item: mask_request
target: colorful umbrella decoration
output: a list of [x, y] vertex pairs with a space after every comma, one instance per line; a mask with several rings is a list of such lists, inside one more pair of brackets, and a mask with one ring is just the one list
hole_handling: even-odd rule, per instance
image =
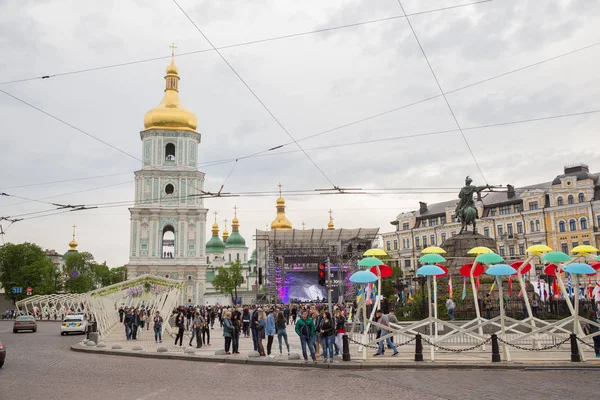
[[488, 253], [480, 254], [480, 255], [476, 257], [475, 262], [487, 264], [498, 263], [503, 262], [504, 260], [501, 256], [495, 253], [491, 252], [492, 253]]
[[430, 246], [422, 250], [421, 254], [446, 254], [446, 251], [440, 247], [434, 246]]
[[392, 276], [393, 272], [393, 270], [390, 266], [383, 264], [382, 265], [376, 266], [371, 267], [370, 270], [374, 275], [377, 275], [377, 270], [379, 267], [381, 278], [386, 278]]
[[[467, 263], [462, 266], [459, 271], [460, 274], [465, 277], [470, 277], [470, 272], [473, 265], [473, 263]], [[485, 269], [483, 265], [479, 263], [477, 263], [474, 270], [473, 275], [475, 277], [480, 275], [484, 273]]]
[[377, 281], [378, 279], [376, 275], [369, 271], [363, 271], [358, 271], [353, 274], [349, 278], [351, 282], [356, 283], [369, 283]]
[[540, 244], [538, 245], [533, 245], [527, 248], [526, 252], [528, 253], [539, 254], [541, 253], [552, 252], [553, 249], [546, 245]]
[[379, 259], [374, 257], [365, 257], [358, 262], [358, 266], [363, 267], [371, 267], [381, 265], [385, 264]]
[[479, 246], [471, 249], [466, 254], [477, 255], [488, 253], [493, 253], [493, 249], [492, 251], [490, 248], [483, 246]]
[[437, 279], [438, 278], [448, 275], [449, 271], [448, 270], [445, 266], [438, 264], [435, 265], [437, 266], [443, 270], [444, 272], [441, 274], [436, 275]]
[[590, 245], [581, 245], [574, 247], [571, 251], [571, 253], [585, 254], [592, 253], [596, 253], [600, 250]]
[[590, 265], [582, 263], [574, 263], [567, 265], [564, 269], [564, 271], [568, 272], [568, 273], [581, 275], [584, 274], [590, 274], [595, 275], [596, 272]]
[[516, 274], [517, 271], [511, 266], [506, 264], [496, 264], [491, 266], [487, 269], [486, 274], [490, 275], [499, 276], [511, 275]]
[[567, 262], [571, 261], [571, 258], [566, 254], [562, 252], [548, 252], [542, 256], [542, 260], [547, 261], [553, 263], [560, 263]]
[[444, 262], [446, 261], [445, 258], [438, 254], [426, 254], [419, 259], [419, 262], [423, 264], [434, 264]]
[[384, 250], [377, 248], [372, 248], [363, 253], [363, 256], [386, 256], [388, 255]]
[[[512, 267], [516, 270], [518, 271], [518, 270], [521, 266], [523, 263], [523, 261], [516, 261], [509, 265]], [[521, 273], [522, 275], [528, 273], [531, 269], [531, 263], [528, 263], [521, 271]]]
[[425, 265], [417, 269], [416, 273], [417, 275], [430, 276], [436, 276], [444, 273], [444, 270], [439, 267], [436, 265]]

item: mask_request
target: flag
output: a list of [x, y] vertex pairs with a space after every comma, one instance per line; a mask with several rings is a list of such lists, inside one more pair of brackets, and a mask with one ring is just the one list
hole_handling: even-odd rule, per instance
[[508, 293], [509, 296], [512, 296], [513, 291], [513, 287], [512, 276], [509, 276], [508, 284], [509, 288], [509, 292]]
[[404, 289], [401, 293], [401, 299], [404, 304], [405, 298], [405, 296]]
[[356, 297], [357, 303], [358, 303], [362, 301], [364, 297], [364, 286], [360, 287], [357, 293], [357, 299]]
[[543, 292], [542, 291], [540, 282], [540, 278], [538, 276], [537, 286], [537, 290], [542, 301], [544, 300]]
[[365, 298], [366, 304], [371, 304], [371, 295], [372, 283], [369, 283], [365, 285]]
[[409, 286], [409, 292], [408, 297], [410, 301], [412, 298], [412, 286]]
[[398, 288], [394, 288], [393, 290], [394, 294], [396, 297], [396, 303], [398, 303], [400, 299], [400, 295], [397, 289]]
[[375, 283], [371, 283], [371, 300], [374, 301], [377, 299], [378, 291], [378, 287]]
[[558, 297], [559, 289], [557, 280], [556, 276], [554, 276], [552, 286], [552, 293], [554, 297]]
[[449, 299], [453, 297], [453, 288], [452, 277], [450, 274], [448, 284]]
[[493, 291], [494, 290], [496, 281], [494, 279], [494, 281], [491, 286], [490, 289], [489, 293], [491, 294]]
[[462, 298], [460, 299], [464, 300], [467, 294], [466, 287], [466, 279], [468, 278], [464, 277], [463, 279], [463, 283]]
[[571, 274], [569, 273], [567, 273], [568, 285], [568, 291], [567, 289], [568, 295], [569, 297], [573, 297], [573, 289], [571, 279]]

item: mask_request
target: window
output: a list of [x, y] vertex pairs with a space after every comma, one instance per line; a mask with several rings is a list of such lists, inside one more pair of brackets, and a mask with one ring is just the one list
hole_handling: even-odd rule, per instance
[[502, 215], [510, 214], [510, 206], [501, 206], [499, 210], [499, 214]]
[[505, 256], [505, 247], [503, 246], [499, 246], [499, 252], [500, 256], [504, 256], [503, 257]]
[[428, 226], [427, 225], [427, 220], [422, 220], [421, 222], [421, 226], [424, 227]]
[[584, 193], [579, 193], [578, 198], [578, 202], [581, 203], [585, 202], [585, 197]]
[[169, 195], [173, 194], [174, 190], [174, 186], [171, 184], [167, 184], [165, 187], [165, 192], [168, 196]]
[[456, 236], [457, 232], [456, 234], [456, 231], [453, 231], [451, 234], [452, 237]]
[[442, 233], [441, 236], [441, 242], [443, 243], [446, 239], [446, 233]]
[[414, 239], [415, 241], [415, 245], [417, 249], [420, 249], [420, 239], [419, 237], [415, 237]]
[[228, 256], [229, 260], [230, 263], [232, 260], [231, 254], [229, 254], [229, 258]]
[[[458, 221], [457, 220], [456, 215], [453, 214], [451, 217], [451, 221], [454, 222]], [[599, 220], [600, 222], [600, 219]]]
[[499, 236], [504, 234], [504, 230], [503, 225], [498, 225], [497, 228], [497, 232]]
[[393, 243], [393, 248], [394, 250], [398, 250], [398, 240], [394, 240]]
[[440, 219], [440, 224], [444, 225], [444, 223], [445, 225], [447, 221], [446, 216], [441, 216]]
[[530, 233], [533, 233], [535, 230], [535, 225], [533, 220], [531, 220], [530, 223]]
[[430, 219], [429, 220], [429, 226], [437, 226], [438, 224], [438, 219], [436, 218], [432, 218]]
[[524, 244], [519, 244], [519, 255], [524, 255], [525, 253], [525, 248]]
[[496, 208], [492, 208], [490, 211], [491, 216], [496, 216]]
[[490, 231], [489, 227], [485, 227], [484, 230], [484, 236], [486, 237], [490, 237]]
[[405, 222], [404, 224], [403, 222], [403, 230], [407, 230], [411, 229], [409, 227], [409, 223]]
[[514, 211], [515, 213], [519, 213], [521, 210], [521, 204], [515, 204], [514, 207]]
[[535, 222], [536, 227], [536, 231], [539, 232], [540, 230], [540, 222], [541, 221], [537, 220]]
[[506, 227], [507, 229], [507, 233], [509, 236], [513, 236], [514, 234], [513, 230], [513, 226], [512, 223], [508, 223]]
[[411, 261], [410, 259], [406, 259], [405, 261], [404, 259], [404, 264], [406, 268], [410, 268], [411, 266]]
[[517, 234], [522, 234], [523, 232], [523, 226], [522, 222], [517, 222], [516, 226], [517, 228]]
[[562, 243], [561, 246], [561, 250], [563, 253], [567, 253], [568, 255], [569, 250], [568, 248], [568, 244], [564, 243]]
[[388, 239], [388, 241], [386, 241], [386, 250], [389, 251], [391, 250], [391, 243]]
[[569, 219], [569, 227], [570, 231], [575, 231], [577, 228], [576, 224], [576, 220], [575, 219], [571, 219], [570, 221]]
[[240, 260], [239, 253], [237, 253], [236, 256], [236, 260], [239, 261]]
[[577, 242], [572, 242], [572, 248], [574, 248], [578, 246], [580, 244]]
[[557, 199], [557, 206], [562, 206], [564, 203], [562, 196], [559, 196]]
[[422, 243], [424, 248], [426, 248], [428, 246], [427, 243], [427, 238], [428, 237], [424, 236], [422, 238]]
[[175, 161], [175, 145], [172, 143], [168, 143], [165, 148], [165, 160], [168, 161]]
[[597, 226], [599, 226], [600, 228], [600, 215], [598, 215], [597, 218]]
[[587, 230], [588, 228], [588, 222], [587, 218], [584, 217], [580, 219], [580, 223], [582, 231], [583, 230]]
[[565, 221], [559, 221], [559, 232], [566, 232], [566, 225]]
[[175, 238], [174, 229], [172, 225], [168, 225], [163, 228], [162, 241], [162, 258], [174, 258], [175, 252]]
[[583, 241], [583, 244], [586, 245], [590, 245], [590, 241]]
[[435, 237], [435, 235], [430, 235], [430, 243], [432, 246], [436, 244]]
[[530, 201], [529, 204], [529, 210], [537, 210], [538, 208], [538, 202], [536, 201]]
[[568, 198], [568, 204], [574, 204], [574, 197], [573, 195], [569, 195]]
[[510, 247], [509, 245], [509, 256], [514, 257], [515, 255], [515, 247], [511, 245]]
[[405, 246], [409, 249], [411, 248], [411, 244], [410, 239], [408, 239], [406, 240], [407, 246]]

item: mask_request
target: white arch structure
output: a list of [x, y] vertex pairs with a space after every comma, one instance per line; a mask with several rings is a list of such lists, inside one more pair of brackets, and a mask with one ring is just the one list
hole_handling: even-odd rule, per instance
[[[166, 321], [175, 307], [177, 306], [183, 283], [171, 279], [145, 274], [132, 279], [82, 294], [63, 294], [37, 295], [20, 301], [16, 303], [19, 313], [30, 315], [34, 314], [42, 318], [62, 319], [67, 313], [83, 312], [91, 319], [96, 320], [98, 331], [103, 336], [108, 336], [119, 324], [118, 306], [151, 309], [153, 313], [158, 310]], [[169, 324], [165, 323], [162, 328], [170, 331]]]

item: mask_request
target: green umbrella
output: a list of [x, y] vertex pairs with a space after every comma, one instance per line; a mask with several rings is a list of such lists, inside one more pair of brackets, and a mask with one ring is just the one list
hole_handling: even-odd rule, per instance
[[366, 257], [362, 259], [361, 259], [358, 264], [361, 267], [370, 267], [382, 265], [384, 264], [381, 260], [375, 257]]
[[501, 256], [496, 253], [484, 253], [476, 257], [475, 262], [477, 263], [488, 264], [499, 263], [504, 261], [504, 260]]
[[442, 256], [438, 254], [426, 254], [419, 259], [419, 262], [423, 264], [434, 264], [444, 262], [447, 260]]
[[562, 252], [549, 252], [545, 254], [544, 254], [542, 258], [544, 261], [548, 261], [552, 263], [560, 263], [567, 262], [571, 261], [571, 258], [566, 254]]

